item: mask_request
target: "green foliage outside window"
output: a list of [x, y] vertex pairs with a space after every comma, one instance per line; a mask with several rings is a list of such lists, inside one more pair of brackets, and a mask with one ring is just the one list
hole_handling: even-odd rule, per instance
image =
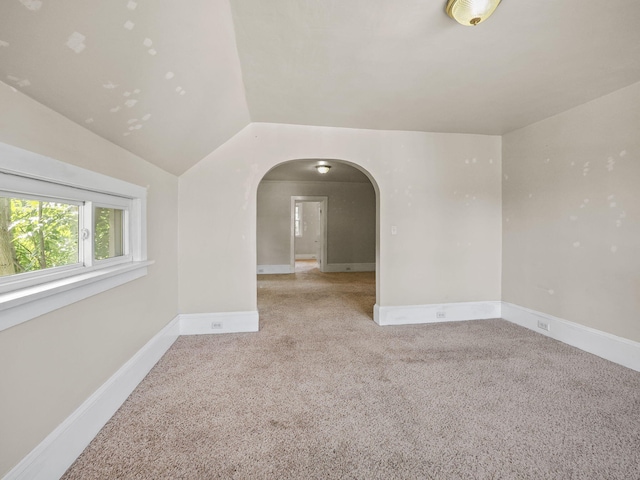
[[94, 214], [94, 259], [101, 260], [123, 255], [123, 217], [124, 211], [120, 209], [101, 207], [96, 207]]
[[11, 275], [78, 263], [79, 259], [78, 231], [79, 209], [77, 205], [54, 202], [4, 197], [0, 197], [0, 276]]

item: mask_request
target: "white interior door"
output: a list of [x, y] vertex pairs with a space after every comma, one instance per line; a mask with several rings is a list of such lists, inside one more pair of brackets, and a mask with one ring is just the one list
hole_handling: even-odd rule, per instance
[[319, 218], [319, 225], [315, 226], [308, 225], [309, 228], [315, 228], [317, 233], [314, 242], [314, 251], [320, 271], [324, 271], [324, 267], [327, 254], [327, 230], [326, 226], [327, 220], [327, 213], [328, 197], [320, 196], [291, 196], [291, 238], [290, 271], [295, 273], [295, 252], [296, 238], [295, 233], [296, 229], [295, 224], [296, 220], [295, 215], [295, 207], [296, 203], [317, 203]]
[[316, 258], [320, 271], [323, 271], [323, 266], [324, 262], [323, 255], [323, 239], [322, 235], [323, 215], [324, 215], [323, 208], [323, 204], [320, 202], [316, 202], [316, 207], [318, 210], [318, 225], [314, 226], [316, 231], [315, 246], [315, 252]]

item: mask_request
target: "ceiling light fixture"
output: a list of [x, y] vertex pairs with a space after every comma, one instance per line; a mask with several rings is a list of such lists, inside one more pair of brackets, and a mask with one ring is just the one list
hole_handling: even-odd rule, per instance
[[446, 13], [460, 24], [467, 26], [474, 26], [484, 21], [495, 11], [501, 0], [447, 0]]
[[325, 174], [330, 170], [331, 166], [327, 165], [316, 165], [315, 167], [320, 174]]

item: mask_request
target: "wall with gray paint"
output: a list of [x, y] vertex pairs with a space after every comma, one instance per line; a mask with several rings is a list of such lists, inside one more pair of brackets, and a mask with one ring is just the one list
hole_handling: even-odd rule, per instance
[[257, 195], [257, 265], [277, 265], [290, 264], [291, 196], [328, 196], [327, 219], [327, 258], [324, 264], [361, 263], [375, 263], [376, 219], [376, 201], [374, 187], [369, 183], [309, 182], [284, 182], [264, 181], [259, 184]]
[[633, 340], [640, 340], [640, 84], [638, 83], [553, 117], [505, 135], [503, 139], [503, 300], [509, 302]]

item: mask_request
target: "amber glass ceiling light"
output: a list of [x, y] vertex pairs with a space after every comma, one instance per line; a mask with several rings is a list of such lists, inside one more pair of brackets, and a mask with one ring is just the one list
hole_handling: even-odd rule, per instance
[[448, 15], [459, 23], [466, 26], [474, 26], [484, 21], [495, 11], [501, 0], [447, 0], [446, 11]]

